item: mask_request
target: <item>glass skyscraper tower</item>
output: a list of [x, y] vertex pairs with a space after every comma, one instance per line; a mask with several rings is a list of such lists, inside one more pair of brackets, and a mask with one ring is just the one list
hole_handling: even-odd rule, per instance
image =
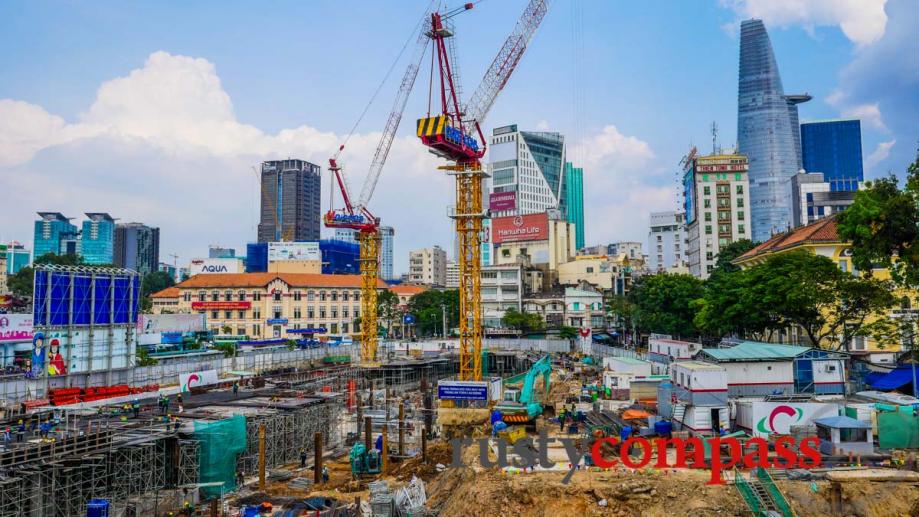
[[769, 37], [761, 20], [745, 20], [741, 26], [738, 95], [738, 149], [749, 158], [749, 171], [752, 237], [754, 241], [765, 241], [774, 233], [791, 228], [791, 193], [790, 179], [802, 166], [797, 104], [811, 100], [809, 95], [785, 95]]

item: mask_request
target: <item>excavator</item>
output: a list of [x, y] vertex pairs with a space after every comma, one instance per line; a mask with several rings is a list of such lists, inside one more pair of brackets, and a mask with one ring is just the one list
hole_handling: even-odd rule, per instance
[[551, 363], [548, 355], [544, 356], [535, 363], [527, 372], [524, 377], [523, 384], [521, 389], [508, 388], [504, 389], [503, 400], [493, 408], [501, 413], [503, 421], [508, 424], [522, 424], [531, 425], [535, 424], [535, 419], [543, 413], [543, 404], [535, 397], [534, 388], [535, 382], [541, 374], [543, 379], [544, 393], [541, 399], [545, 400], [548, 396], [550, 388]]

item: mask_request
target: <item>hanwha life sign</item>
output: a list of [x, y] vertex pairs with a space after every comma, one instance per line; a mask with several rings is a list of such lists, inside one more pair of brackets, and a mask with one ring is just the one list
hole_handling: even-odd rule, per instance
[[546, 213], [538, 213], [519, 216], [513, 216], [497, 218], [492, 218], [492, 239], [494, 244], [513, 242], [548, 240], [548, 217]]

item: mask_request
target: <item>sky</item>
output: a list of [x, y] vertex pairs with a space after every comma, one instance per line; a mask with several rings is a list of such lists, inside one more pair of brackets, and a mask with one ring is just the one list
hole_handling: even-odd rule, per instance
[[[137, 221], [161, 228], [161, 262], [177, 253], [179, 265], [206, 254], [210, 243], [244, 249], [256, 236], [260, 190], [255, 168], [262, 160], [301, 158], [323, 166], [323, 211], [330, 205], [327, 161], [345, 140], [376, 89], [383, 85], [340, 156], [353, 190], [360, 189], [411, 51], [397, 59], [429, 4], [429, 0], [200, 1], [82, 1], [2, 0], [0, 10], [0, 242], [17, 240], [31, 247], [36, 211], [57, 211], [81, 221], [85, 212], [108, 212], [123, 222]], [[800, 106], [801, 121], [840, 117], [861, 118], [866, 179], [903, 172], [915, 156], [919, 137], [919, 42], [914, 33], [919, 17], [913, 0], [709, 0], [637, 2], [595, 0], [555, 0], [519, 66], [489, 114], [485, 130], [515, 122], [523, 130], [558, 131], [566, 136], [568, 159], [583, 167], [587, 244], [646, 239], [650, 211], [678, 209], [678, 162], [694, 144], [704, 153], [712, 149], [711, 123], [717, 123], [717, 145], [731, 148], [736, 140], [737, 78], [740, 19], [763, 18], [771, 38], [786, 93], [810, 92], [814, 100]], [[409, 250], [438, 244], [452, 254], [454, 240], [446, 208], [453, 203], [452, 180], [436, 169], [441, 163], [414, 138], [414, 120], [427, 112], [427, 64], [421, 72], [370, 206], [385, 224], [395, 227], [395, 271], [406, 272]], [[470, 95], [524, 8], [526, 0], [484, 0], [454, 18], [462, 90]]]

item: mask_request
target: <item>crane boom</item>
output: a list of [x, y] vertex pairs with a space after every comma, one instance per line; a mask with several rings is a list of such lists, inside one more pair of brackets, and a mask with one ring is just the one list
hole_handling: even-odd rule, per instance
[[421, 29], [417, 40], [415, 52], [404, 74], [385, 127], [377, 147], [367, 176], [363, 185], [356, 209], [361, 212], [366, 208], [375, 190], [380, 174], [388, 156], [393, 141], [400, 124], [408, 98], [412, 90], [426, 50], [428, 39], [426, 35], [430, 28], [430, 22], [426, 20]]
[[481, 125], [491, 108], [500, 92], [504, 87], [521, 59], [530, 41], [547, 13], [548, 7], [547, 0], [531, 0], [517, 22], [513, 31], [509, 36], [484, 75], [482, 80], [470, 99], [465, 110], [466, 134], [472, 134], [475, 125]]

